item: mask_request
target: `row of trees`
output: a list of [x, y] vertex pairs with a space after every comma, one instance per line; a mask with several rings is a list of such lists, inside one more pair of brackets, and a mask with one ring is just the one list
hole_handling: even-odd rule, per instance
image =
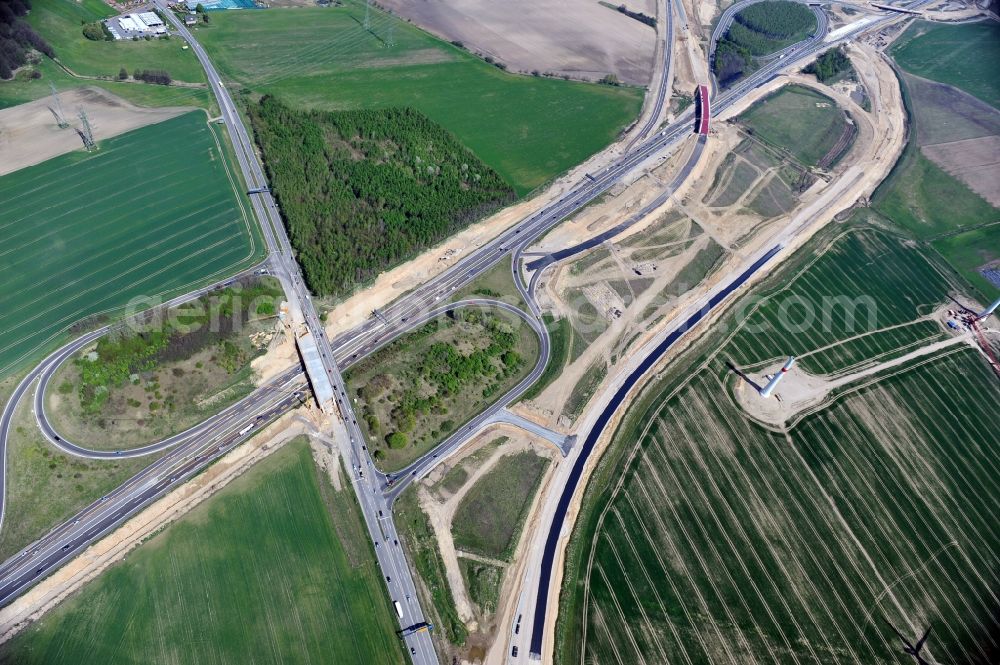
[[656, 21], [655, 17], [644, 14], [640, 12], [630, 11], [623, 3], [617, 7], [617, 11], [629, 17], [639, 21], [651, 27], [656, 27]]
[[513, 189], [446, 130], [410, 108], [329, 112], [293, 110], [269, 95], [248, 107], [250, 119], [304, 275], [312, 292], [341, 297], [388, 268], [438, 242], [516, 198]]
[[136, 70], [133, 74], [135, 79], [144, 81], [148, 83], [152, 83], [162, 85], [170, 85], [172, 80], [168, 72], [161, 70]]
[[802, 70], [806, 73], [814, 74], [818, 80], [825, 83], [835, 78], [845, 72], [852, 70], [852, 66], [850, 61], [843, 46], [826, 51], [822, 54], [813, 62], [807, 66]]
[[31, 26], [20, 18], [27, 14], [30, 9], [30, 0], [0, 0], [0, 79], [10, 79], [17, 68], [27, 63], [29, 50], [34, 49], [51, 58], [55, 56], [54, 50], [46, 41], [35, 32]]

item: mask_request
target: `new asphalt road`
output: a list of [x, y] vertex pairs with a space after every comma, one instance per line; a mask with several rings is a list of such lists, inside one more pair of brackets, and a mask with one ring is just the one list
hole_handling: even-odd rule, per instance
[[[272, 270], [282, 283], [290, 299], [294, 316], [302, 320], [318, 342], [328, 378], [333, 386], [352, 441], [352, 454], [359, 468], [372, 467], [346, 396], [335, 358], [352, 360], [394, 337], [433, 310], [436, 303], [515, 249], [523, 249], [564, 217], [601, 194], [633, 170], [650, 161], [691, 131], [690, 113], [644, 142], [599, 173], [591, 175], [558, 201], [543, 208], [382, 312], [378, 317], [338, 337], [332, 344], [327, 340], [295, 265], [288, 240], [256, 155], [233, 104], [205, 52], [184, 27], [165, 11], [179, 33], [186, 37], [205, 68], [236, 149], [237, 159], [249, 189], [263, 190], [252, 199], [270, 249]], [[54, 531], [41, 547], [26, 551], [0, 567], [0, 603], [5, 602], [149, 500], [206, 463], [206, 450], [220, 453], [246, 436], [238, 431], [243, 413], [268, 418], [288, 409], [297, 399], [294, 389], [286, 391], [259, 391], [239, 404], [227, 417], [215, 419], [195, 436], [176, 442], [169, 453], [113, 493]], [[388, 503], [409, 480], [403, 478], [384, 494], [377, 474], [369, 473], [367, 483], [355, 483], [369, 532], [376, 543], [398, 542]], [[399, 546], [375, 548], [393, 599], [409, 598], [401, 628], [423, 620], [409, 571]], [[818, 50], [816, 39], [788, 48], [785, 61], [772, 61], [713, 102], [713, 112], [719, 113], [748, 92], [768, 81], [779, 69]], [[13, 407], [33, 380], [43, 373], [51, 356], [19, 385], [0, 422], [0, 445], [5, 445]], [[417, 663], [436, 661], [427, 632], [406, 638]], [[417, 462], [428, 466], [410, 469], [408, 479], [423, 473], [458, 444], [449, 443]], [[527, 293], [531, 316], [538, 317], [538, 307]], [[518, 287], [524, 290], [515, 266]], [[301, 382], [298, 371], [293, 380]]]

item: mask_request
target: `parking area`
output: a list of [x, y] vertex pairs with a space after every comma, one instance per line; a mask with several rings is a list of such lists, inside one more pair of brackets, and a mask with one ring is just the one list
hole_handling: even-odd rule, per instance
[[151, 37], [162, 35], [168, 33], [164, 22], [156, 12], [147, 10], [116, 16], [106, 20], [105, 24], [115, 40]]

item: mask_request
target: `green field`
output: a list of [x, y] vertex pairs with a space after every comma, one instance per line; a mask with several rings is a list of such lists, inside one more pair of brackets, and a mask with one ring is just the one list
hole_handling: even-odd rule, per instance
[[998, 653], [985, 637], [996, 628], [990, 581], [1000, 561], [995, 523], [997, 447], [982, 444], [977, 432], [988, 425], [1000, 397], [995, 377], [973, 350], [965, 350], [846, 397], [782, 435], [754, 426], [727, 400], [716, 399], [722, 386], [719, 363], [700, 373], [676, 395], [651, 412], [624, 473], [626, 482], [601, 504], [601, 523], [595, 532], [588, 523], [585, 572], [590, 587], [576, 597], [580, 633], [564, 642], [563, 662], [710, 662], [897, 663], [897, 645], [883, 622], [887, 618], [911, 635], [933, 622], [928, 651], [959, 662], [992, 662]]
[[95, 153], [73, 152], [0, 178], [0, 259], [8, 275], [0, 300], [0, 373], [9, 372], [15, 364], [61, 337], [70, 325], [99, 313], [114, 313], [135, 297], [177, 293], [248, 266], [264, 252], [220, 150], [218, 135], [206, 124], [204, 115], [196, 111], [104, 141]]
[[840, 156], [844, 154], [853, 140], [853, 135], [845, 145], [845, 136], [854, 131], [847, 121], [847, 114], [839, 108], [832, 99], [801, 86], [789, 85], [760, 101], [741, 116], [740, 120], [751, 134], [772, 146], [787, 152], [806, 167], [821, 166], [825, 168], [834, 164]]
[[34, 68], [42, 74], [40, 79], [31, 79], [22, 77], [9, 81], [0, 81], [0, 109], [14, 106], [50, 95], [49, 82], [54, 83], [60, 92], [74, 88], [90, 86], [96, 86], [113, 93], [137, 105], [153, 107], [174, 106], [188, 106], [204, 108], [214, 115], [218, 113], [217, 107], [207, 87], [193, 87], [165, 86], [129, 81], [124, 82], [86, 79], [71, 76], [55, 63], [45, 58]]
[[494, 559], [509, 561], [517, 545], [524, 517], [533, 500], [549, 461], [529, 450], [515, 454], [502, 457], [495, 464], [464, 496], [455, 513], [452, 523], [452, 533], [456, 548]]
[[178, 38], [166, 40], [155, 39], [151, 40], [92, 41], [83, 37], [82, 24], [101, 20], [116, 14], [114, 10], [99, 0], [34, 0], [26, 21], [53, 46], [57, 60], [77, 75], [94, 77], [116, 77], [123, 66], [131, 74], [137, 69], [166, 70], [174, 80], [190, 82], [206, 82], [204, 72], [192, 51], [182, 49], [184, 41]]
[[[772, 356], [850, 339], [843, 325], [819, 336], [807, 330], [787, 335], [773, 351], [770, 331], [752, 333], [757, 349], [749, 349], [751, 323], [778, 322], [770, 300], [747, 321], [739, 313], [752, 310], [753, 297], [740, 302], [656, 384], [649, 386], [628, 413], [588, 489], [568, 553], [557, 640], [558, 663], [746, 662], [877, 664], [901, 663], [897, 640], [884, 623], [890, 621], [910, 636], [934, 625], [925, 656], [942, 662], [989, 663], [997, 660], [996, 570], [1000, 570], [1000, 534], [995, 530], [1000, 452], [987, 432], [1000, 398], [996, 377], [977, 352], [961, 344], [915, 366], [897, 368], [871, 384], [841, 388], [832, 403], [785, 428], [766, 428], [751, 420], [733, 400], [737, 379], [726, 367], [728, 358]], [[901, 320], [946, 297], [924, 250], [910, 249], [888, 234], [862, 229], [843, 234], [842, 229], [827, 229], [764, 283], [765, 294], [783, 285], [810, 301], [827, 294], [892, 295], [901, 304], [879, 302], [879, 323]], [[884, 353], [901, 340], [883, 339], [866, 354]], [[839, 232], [832, 248], [821, 250]]]
[[[927, 258], [928, 252], [898, 237], [875, 229], [853, 228], [831, 242], [814, 245], [814, 257], [794, 271], [785, 270], [780, 280], [771, 281], [757, 292], [754, 301], [742, 315], [743, 327], [734, 333], [725, 351], [737, 366], [750, 366], [787, 355], [798, 355], [802, 366], [811, 372], [825, 374], [837, 373], [911, 343], [934, 337], [941, 328], [907, 325], [931, 313], [934, 307], [946, 302], [952, 285]], [[844, 345], [844, 341], [860, 337], [858, 344]]]
[[1000, 26], [994, 21], [987, 20], [981, 22], [958, 25], [948, 25], [918, 21], [912, 23], [903, 35], [893, 43], [890, 52], [900, 66], [909, 72], [919, 76], [955, 86], [975, 96], [996, 108], [1000, 108], [1000, 72], [996, 66], [1000, 59]]
[[964, 228], [969, 228], [997, 220], [1000, 212], [962, 182], [931, 161], [923, 152], [923, 147], [988, 137], [1000, 133], [1000, 112], [953, 87], [904, 74], [901, 78], [905, 104], [910, 117], [911, 130], [908, 143], [903, 154], [888, 177], [878, 188], [872, 198], [875, 209], [907, 230], [918, 239], [926, 240]]
[[[371, 34], [363, 29], [364, 6], [353, 1], [344, 7], [279, 9], [250, 12], [218, 12], [212, 14], [213, 26], [197, 33], [223, 77], [261, 93], [272, 93], [296, 108], [346, 109], [411, 106], [452, 132], [481, 159], [497, 171], [523, 195], [606, 146], [638, 113], [642, 99], [642, 90], [511, 75], [394, 17], [373, 10]], [[393, 46], [386, 46], [391, 29]]]
[[[933, 36], [971, 28], [967, 36], [971, 40], [983, 30], [998, 30], [981, 24], [931, 27], [925, 37], [916, 37], [916, 23], [904, 35], [905, 40], [895, 53], [906, 71], [900, 77], [911, 128], [908, 145], [891, 173], [872, 196], [872, 206], [878, 212], [936, 250], [976, 289], [983, 300], [992, 300], [1000, 290], [985, 279], [977, 270], [998, 256], [996, 222], [1000, 217], [1000, 211], [958, 179], [935, 164], [924, 154], [922, 148], [1000, 135], [1000, 111], [955, 87], [913, 76], [910, 72], [930, 76], [914, 53], [925, 48], [939, 48], [934, 41], [924, 43]], [[947, 53], [933, 66], [934, 77], [974, 92], [975, 83], [997, 81], [996, 72], [979, 66], [979, 60], [968, 62], [956, 60]]]
[[895, 167], [899, 172], [879, 190], [875, 205], [878, 211], [920, 238], [928, 238], [964, 227], [973, 226], [996, 220], [1000, 213], [992, 206], [960, 181], [937, 166], [915, 147], [909, 147]]
[[990, 282], [979, 272], [978, 267], [1000, 258], [1000, 223], [995, 222], [988, 226], [936, 239], [931, 244], [958, 272], [976, 288], [983, 297], [983, 304], [990, 302], [1000, 295], [1000, 287]]
[[0, 662], [21, 665], [111, 663], [175, 664], [238, 663], [403, 663], [404, 655], [394, 634], [397, 625], [349, 485], [338, 493], [319, 474], [305, 440], [291, 442], [180, 521], [172, 525], [0, 649]]

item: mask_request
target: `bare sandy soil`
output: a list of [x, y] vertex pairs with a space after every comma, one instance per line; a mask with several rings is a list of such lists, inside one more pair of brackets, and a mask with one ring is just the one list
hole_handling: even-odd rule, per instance
[[342, 302], [322, 304], [331, 308], [327, 311], [326, 326], [328, 334], [333, 337], [370, 319], [373, 309], [380, 308], [409, 292], [415, 285], [424, 283], [449, 268], [463, 257], [517, 223], [563, 196], [574, 185], [582, 180], [586, 173], [602, 170], [615, 159], [627, 141], [627, 136], [558, 178], [544, 190], [531, 198], [508, 207], [458, 233], [412, 260], [379, 275], [372, 285], [355, 293]]
[[676, 94], [692, 96], [698, 84], [708, 83], [707, 51], [712, 22], [720, 8], [713, 2], [698, 2], [694, 0], [682, 0], [683, 14], [688, 19], [686, 23], [678, 19], [676, 23], [675, 32], [676, 44], [673, 52], [675, 77], [673, 83]]
[[[450, 41], [459, 41], [472, 51], [490, 56], [507, 65], [510, 70], [522, 72], [538, 71], [587, 80], [597, 80], [608, 74], [615, 74], [623, 83], [644, 86], [650, 82], [656, 34], [654, 29], [592, 0], [512, 0], [505, 2], [486, 0], [381, 0], [380, 4], [432, 33]], [[625, 3], [630, 10], [656, 16], [657, 9], [654, 0], [630, 0]]]
[[[519, 562], [523, 561], [523, 549], [537, 527], [535, 509], [561, 458], [546, 442], [536, 440], [521, 429], [504, 424], [495, 424], [481, 431], [455, 456], [417, 484], [417, 494], [420, 505], [427, 514], [435, 534], [459, 616], [473, 634], [469, 643], [492, 643], [504, 608], [517, 601], [511, 596], [511, 591], [519, 576]], [[469, 597], [459, 565], [459, 557], [482, 559], [456, 550], [451, 532], [451, 526], [454, 515], [464, 497], [481, 478], [491, 470], [502, 457], [513, 455], [528, 449], [552, 461], [541, 482], [542, 490], [536, 496], [511, 564], [489, 560], [486, 562], [505, 568], [496, 613], [489, 616], [479, 611]], [[449, 470], [464, 466], [468, 474], [462, 486], [452, 493], [437, 485]], [[473, 461], [470, 457], [501, 435], [509, 438], [484, 458]]]
[[[605, 404], [641, 355], [634, 351], [660, 340], [669, 328], [670, 322], [682, 317], [693, 301], [707, 292], [724, 276], [766, 245], [780, 241], [786, 244], [781, 256], [788, 256], [840, 212], [865, 199], [889, 171], [901, 152], [905, 141], [905, 120], [898, 83], [888, 63], [879, 52], [864, 43], [849, 46], [849, 52], [861, 79], [872, 98], [872, 112], [867, 114], [852, 102], [849, 107], [853, 113], [864, 115], [869, 126], [860, 136], [841, 169], [833, 174], [829, 182], [821, 180], [801, 196], [795, 209], [745, 237], [716, 272], [679, 299], [672, 313], [660, 323], [651, 322], [645, 335], [620, 358], [590, 403], [590, 407], [575, 428], [578, 433], [588, 432], [600, 404]], [[577, 514], [582, 493], [577, 492], [569, 510], [563, 540], [558, 551], [553, 584], [550, 588], [549, 607], [558, 607], [565, 543]], [[802, 68], [802, 62], [789, 66], [785, 75], [780, 76], [762, 92], [743, 101], [727, 112], [727, 117], [736, 116], [765, 94], [791, 81], [804, 82], [800, 77], [787, 75]], [[698, 184], [686, 198], [689, 202], [695, 199], [698, 187], [708, 188], [702, 179], [709, 181], [724, 152], [716, 147], [715, 157], [703, 155], [700, 173], [691, 176]], [[683, 340], [659, 361], [653, 373], [643, 384], [653, 381], [669, 362], [692, 343], [696, 335]], [[583, 484], [599, 459], [617, 423], [613, 422], [607, 426], [595, 452], [588, 461]], [[548, 614], [543, 660], [552, 660], [556, 612]], [[550, 514], [558, 496], [554, 493], [544, 498], [540, 509]], [[709, 146], [716, 142], [724, 129], [719, 118], [715, 121]], [[722, 309], [701, 323], [702, 329], [707, 329], [721, 313]], [[617, 421], [627, 409], [619, 408], [613, 420]], [[641, 387], [637, 386], [625, 401], [630, 401]], [[536, 541], [533, 546], [539, 548], [542, 542]]]
[[124, 558], [128, 553], [162, 528], [178, 519], [293, 438], [305, 432], [304, 424], [294, 420], [293, 414], [286, 414], [243, 445], [235, 448], [202, 473], [177, 488], [129, 520], [107, 536], [94, 543], [75, 558], [9, 605], [0, 610], [0, 643], [7, 641], [22, 629], [67, 598], [110, 566]]
[[[783, 427], [801, 415], [815, 410], [828, 402], [832, 391], [849, 384], [858, 383], [852, 390], [858, 390], [880, 379], [861, 380], [903, 365], [910, 367], [912, 362], [952, 347], [977, 346], [970, 332], [960, 335], [926, 345], [897, 358], [881, 363], [876, 363], [861, 370], [833, 378], [813, 375], [798, 367], [794, 368], [785, 375], [770, 398], [761, 397], [759, 393], [743, 381], [738, 381], [735, 385], [734, 393], [736, 401], [751, 417], [768, 424]], [[781, 367], [779, 363], [756, 376], [750, 376], [760, 386]]]
[[55, 118], [53, 97], [47, 97], [6, 109], [0, 110], [0, 154], [4, 155], [0, 163], [0, 176], [71, 151], [82, 149], [83, 144], [75, 129], [82, 125], [76, 115], [78, 108], [83, 108], [86, 112], [96, 140], [103, 140], [143, 126], [160, 122], [193, 109], [186, 107], [145, 108], [136, 106], [111, 93], [98, 88], [71, 89], [58, 95], [69, 127], [60, 129]]
[[922, 153], [944, 170], [960, 180], [995, 207], [1000, 207], [1000, 136], [994, 135], [984, 137], [930, 145], [921, 146]]
[[944, 0], [944, 1], [922, 9], [922, 19], [944, 22], [964, 21], [978, 17], [991, 17], [996, 18], [996, 13], [985, 10], [979, 7], [976, 2], [968, 0]]
[[251, 363], [251, 367], [254, 373], [256, 386], [262, 385], [293, 365], [300, 362], [300, 360], [292, 334], [282, 325], [281, 333], [276, 335], [269, 346], [266, 353], [254, 359]]

